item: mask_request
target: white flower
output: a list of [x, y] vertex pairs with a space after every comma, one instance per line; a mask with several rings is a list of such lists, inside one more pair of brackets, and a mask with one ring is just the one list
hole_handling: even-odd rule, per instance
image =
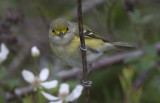
[[33, 46], [31, 49], [31, 55], [34, 57], [38, 57], [40, 54], [40, 52], [38, 48], [36, 47], [38, 46]]
[[7, 55], [8, 57], [9, 51], [7, 47], [6, 47], [4, 43], [2, 43], [0, 49], [0, 65], [5, 59], [6, 61]]
[[60, 85], [59, 94], [59, 96], [57, 97], [47, 93], [43, 91], [41, 92], [44, 96], [46, 98], [52, 102], [49, 103], [63, 103], [63, 101], [67, 102], [71, 102], [79, 98], [82, 93], [83, 87], [82, 85], [77, 85], [71, 93], [69, 95], [69, 85], [65, 83], [64, 83]]
[[43, 68], [45, 69], [42, 69], [39, 75], [40, 76], [36, 76], [31, 72], [27, 70], [23, 70], [22, 73], [22, 77], [23, 75], [24, 80], [33, 85], [35, 86], [33, 87], [41, 87], [42, 86], [47, 89], [55, 88], [57, 86], [58, 82], [57, 80], [47, 81], [46, 81], [49, 75], [49, 71], [48, 68]]

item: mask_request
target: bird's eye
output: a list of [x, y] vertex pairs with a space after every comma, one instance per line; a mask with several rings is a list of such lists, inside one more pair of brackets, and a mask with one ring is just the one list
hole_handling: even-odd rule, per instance
[[56, 31], [52, 30], [53, 33]]
[[67, 28], [67, 32], [69, 30], [68, 26]]

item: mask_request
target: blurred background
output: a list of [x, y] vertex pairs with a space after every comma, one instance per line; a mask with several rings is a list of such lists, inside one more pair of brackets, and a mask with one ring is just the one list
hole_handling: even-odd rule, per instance
[[[119, 41], [128, 42], [137, 46], [135, 50], [130, 51], [112, 52], [109, 53], [93, 64], [94, 68], [89, 75], [89, 78], [93, 83], [90, 89], [90, 97], [91, 103], [160, 103], [160, 63], [159, 59], [160, 49], [160, 15], [159, 11], [160, 7], [160, 0], [83, 0], [83, 23], [110, 41]], [[77, 22], [77, 4], [76, 0], [4, 0], [0, 0], [0, 43], [5, 43], [10, 52], [7, 58], [0, 66], [0, 103], [45, 103], [49, 102], [42, 97], [38, 101], [34, 98], [35, 94], [32, 89], [28, 88], [29, 84], [25, 82], [21, 74], [22, 70], [25, 69], [33, 71], [34, 64], [34, 60], [31, 54], [31, 46], [37, 46], [41, 52], [37, 62], [38, 73], [43, 67], [48, 67], [50, 70], [49, 80], [58, 79], [59, 81], [69, 83], [73, 87], [77, 84], [81, 83], [82, 77], [78, 70], [68, 66], [62, 63], [52, 54], [49, 43], [48, 34], [49, 25], [52, 20], [59, 17], [63, 17], [72, 21]], [[84, 103], [84, 93], [76, 102], [74, 103]], [[20, 88], [20, 95], [18, 95], [14, 92], [16, 88]]]

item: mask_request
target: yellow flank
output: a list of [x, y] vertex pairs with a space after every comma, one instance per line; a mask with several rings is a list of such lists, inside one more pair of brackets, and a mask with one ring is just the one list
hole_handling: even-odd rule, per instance
[[[85, 38], [85, 42], [86, 46], [90, 47], [91, 48], [96, 49], [96, 50], [104, 46], [105, 44], [101, 39], [91, 38]], [[76, 35], [70, 45], [70, 48], [68, 52], [70, 54], [74, 53], [78, 50], [76, 49], [79, 49], [80, 45], [80, 39], [78, 35]]]

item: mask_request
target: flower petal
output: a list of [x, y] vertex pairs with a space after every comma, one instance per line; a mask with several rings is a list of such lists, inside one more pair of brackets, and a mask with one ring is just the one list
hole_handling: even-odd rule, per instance
[[51, 80], [53, 81], [44, 82], [39, 85], [41, 85], [45, 88], [48, 89], [55, 88], [57, 86], [58, 82], [57, 80]]
[[45, 98], [51, 101], [55, 101], [61, 99], [58, 97], [52, 96], [52, 95], [47, 93], [43, 91], [41, 91], [41, 92]]
[[63, 83], [60, 85], [59, 94], [61, 94], [65, 93], [69, 94], [69, 85], [67, 83]]
[[33, 82], [35, 78], [34, 74], [31, 72], [27, 70], [23, 70], [22, 73], [22, 77], [23, 75], [24, 80], [30, 83], [34, 83]]
[[62, 103], [62, 100], [54, 102], [49, 102], [52, 103]]
[[0, 64], [6, 59], [9, 53], [9, 51], [7, 47], [6, 47], [4, 43], [1, 44], [0, 55]]
[[70, 95], [66, 98], [66, 101], [70, 101], [71, 102], [78, 98], [79, 98], [82, 93], [83, 87], [82, 85], [77, 85]]
[[43, 68], [45, 69], [42, 69], [39, 75], [40, 80], [43, 81], [47, 80], [47, 79], [49, 75], [49, 69], [47, 68]]

